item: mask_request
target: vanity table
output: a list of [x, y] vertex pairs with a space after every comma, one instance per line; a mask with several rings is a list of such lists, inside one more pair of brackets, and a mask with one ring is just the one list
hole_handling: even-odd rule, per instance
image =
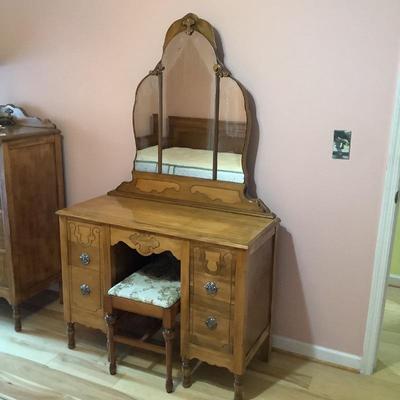
[[213, 29], [209, 23], [190, 13], [172, 24], [166, 34], [162, 59], [138, 86], [133, 114], [133, 121], [137, 150], [131, 181], [123, 183], [107, 194], [59, 211], [65, 319], [67, 323], [69, 348], [75, 348], [74, 323], [106, 331], [102, 298], [111, 287], [143, 265], [147, 256], [169, 251], [181, 262], [181, 350], [184, 388], [191, 385], [190, 360], [196, 359], [229, 369], [234, 375], [235, 400], [243, 399], [242, 377], [248, 364], [261, 347], [270, 348], [273, 274], [279, 219], [258, 199], [249, 197], [245, 189], [248, 181], [247, 150], [251, 134], [250, 113], [245, 90], [226, 70], [219, 58]]

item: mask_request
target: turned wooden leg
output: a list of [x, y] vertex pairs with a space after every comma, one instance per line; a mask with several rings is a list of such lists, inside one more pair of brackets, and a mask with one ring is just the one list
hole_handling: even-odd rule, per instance
[[75, 327], [73, 322], [68, 322], [67, 325], [68, 346], [69, 349], [74, 349], [75, 347]]
[[20, 332], [21, 330], [21, 322], [20, 307], [17, 305], [13, 305], [12, 307], [14, 323], [14, 328], [16, 332]]
[[173, 389], [172, 368], [172, 358], [173, 344], [173, 340], [175, 336], [174, 329], [163, 328], [163, 331], [162, 331], [165, 342], [166, 356], [166, 384], [165, 386], [167, 393], [171, 393]]
[[105, 320], [107, 324], [107, 345], [109, 365], [109, 371], [111, 375], [115, 375], [116, 373], [116, 357], [114, 337], [114, 328], [116, 321], [116, 317], [114, 314], [108, 313], [105, 316]]
[[182, 366], [183, 382], [182, 384], [184, 388], [188, 388], [192, 385], [191, 368], [190, 364], [190, 360], [183, 358], [182, 361]]
[[243, 400], [243, 385], [242, 381], [243, 375], [239, 375], [235, 374], [234, 377], [234, 400]]

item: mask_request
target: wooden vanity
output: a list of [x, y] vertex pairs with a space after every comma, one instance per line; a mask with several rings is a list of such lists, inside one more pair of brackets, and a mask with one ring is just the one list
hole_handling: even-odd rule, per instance
[[[243, 399], [241, 379], [249, 362], [261, 347], [270, 348], [273, 274], [279, 219], [258, 199], [248, 197], [246, 191], [248, 175], [246, 157], [251, 133], [249, 109], [245, 90], [226, 70], [218, 58], [212, 26], [191, 13], [172, 24], [166, 35], [163, 58], [137, 88], [134, 112], [134, 129], [138, 147], [132, 181], [124, 182], [108, 194], [59, 211], [60, 225], [65, 318], [68, 326], [68, 342], [70, 349], [75, 347], [74, 322], [105, 331], [103, 297], [110, 287], [134, 271], [147, 255], [169, 251], [181, 262], [181, 351], [183, 371], [183, 386], [189, 387], [191, 383], [190, 359], [196, 359], [229, 369], [234, 375], [235, 400]], [[196, 53], [206, 71], [203, 75], [210, 77], [208, 96], [203, 90], [196, 100], [196, 92], [175, 85], [187, 85], [187, 81], [178, 72], [196, 73], [191, 61]], [[186, 104], [195, 101], [197, 114]], [[201, 169], [190, 163], [199, 159], [202, 164]], [[183, 96], [179, 103], [169, 92]], [[200, 108], [210, 111], [210, 115], [200, 113]], [[233, 166], [238, 159], [242, 169]]]

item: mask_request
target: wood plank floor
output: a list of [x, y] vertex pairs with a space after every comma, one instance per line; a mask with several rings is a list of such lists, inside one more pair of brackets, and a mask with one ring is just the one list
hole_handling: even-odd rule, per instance
[[[181, 384], [178, 357], [175, 362], [174, 373], [176, 386], [174, 393], [169, 395], [164, 392], [164, 366], [162, 356], [121, 347], [118, 352], [119, 356], [118, 374], [114, 377], [108, 374], [104, 334], [77, 326], [77, 349], [67, 350], [62, 310], [54, 292], [48, 291], [23, 306], [23, 332], [14, 333], [10, 307], [0, 298], [0, 398], [6, 400], [43, 400], [52, 399], [75, 400], [108, 400], [197, 399], [201, 400], [232, 399], [232, 376], [224, 369], [202, 364], [195, 367], [193, 388], [184, 389]], [[245, 378], [245, 399], [287, 400], [400, 400], [400, 328], [399, 324], [400, 308], [400, 291], [390, 290], [377, 371], [373, 376], [362, 376], [355, 373], [309, 361], [285, 354], [273, 352], [271, 362], [267, 364], [257, 360], [253, 361]]]

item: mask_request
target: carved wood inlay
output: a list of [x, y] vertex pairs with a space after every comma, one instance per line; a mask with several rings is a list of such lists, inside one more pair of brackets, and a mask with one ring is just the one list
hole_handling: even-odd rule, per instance
[[229, 190], [198, 185], [193, 185], [190, 190], [192, 194], [198, 193], [204, 195], [213, 201], [218, 200], [228, 204], [233, 204], [240, 203], [241, 199], [238, 191]]
[[216, 272], [219, 268], [220, 257], [220, 253], [218, 252], [214, 252], [205, 250], [205, 261], [207, 269], [212, 272]]
[[93, 246], [98, 239], [100, 234], [100, 228], [92, 226], [78, 225], [73, 222], [69, 222], [70, 231], [71, 235], [75, 238], [78, 243], [84, 247], [89, 247]]
[[146, 256], [152, 254], [154, 250], [158, 248], [160, 246], [160, 242], [153, 236], [149, 234], [137, 232], [129, 236], [130, 241], [131, 241], [135, 248], [141, 255]]
[[143, 192], [148, 193], [154, 192], [159, 193], [161, 193], [169, 189], [172, 189], [178, 192], [180, 190], [180, 186], [176, 183], [175, 182], [151, 180], [145, 179], [137, 179], [136, 182], [136, 188]]

